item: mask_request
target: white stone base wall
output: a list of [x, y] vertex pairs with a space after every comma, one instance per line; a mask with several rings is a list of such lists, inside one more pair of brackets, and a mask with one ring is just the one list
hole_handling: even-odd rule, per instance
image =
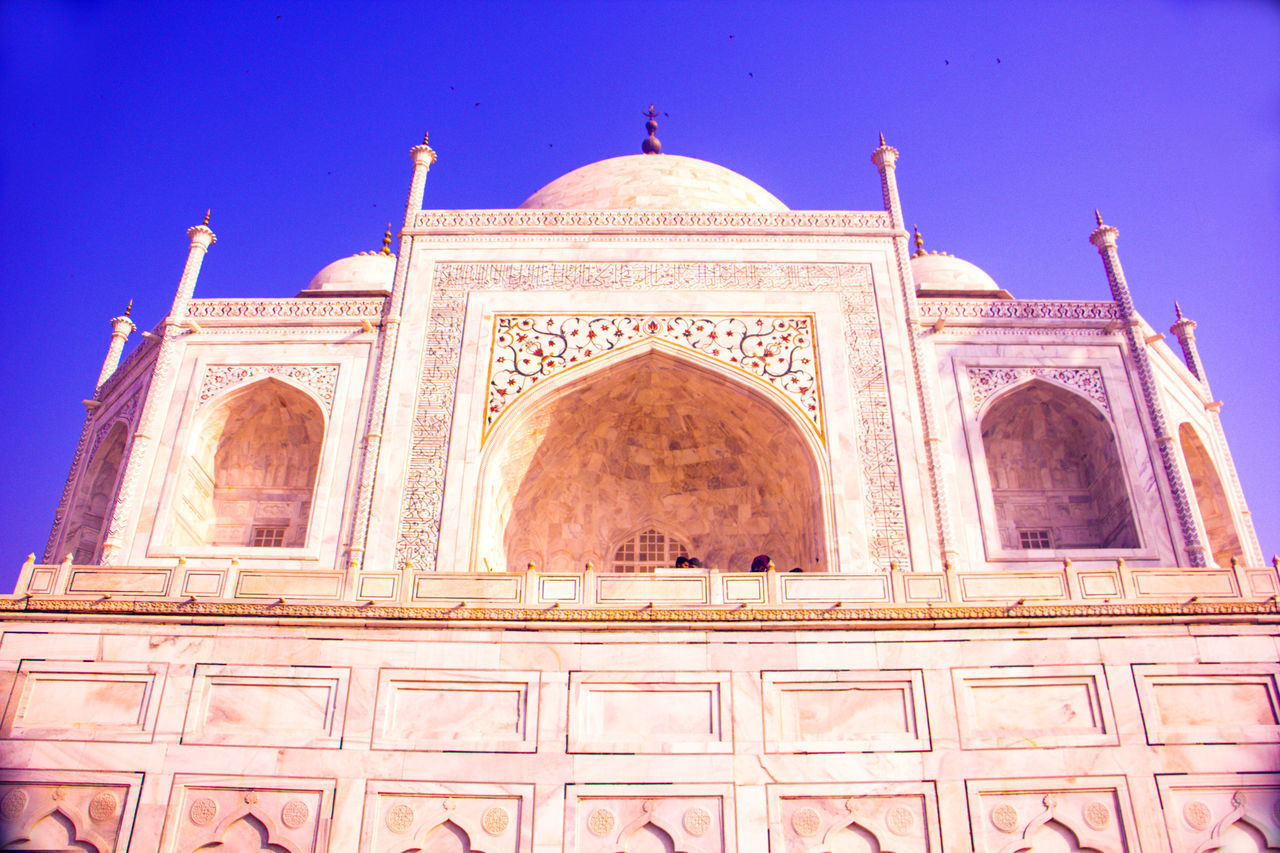
[[0, 641], [0, 699], [4, 699], [0, 771], [0, 848], [189, 852], [220, 842], [223, 850], [357, 851], [634, 851], [1031, 850], [1177, 851], [1280, 844], [1280, 634], [1275, 616], [1130, 617], [1110, 626], [1030, 619], [816, 625], [753, 623], [730, 628], [458, 624], [244, 617], [55, 616], [11, 613]]

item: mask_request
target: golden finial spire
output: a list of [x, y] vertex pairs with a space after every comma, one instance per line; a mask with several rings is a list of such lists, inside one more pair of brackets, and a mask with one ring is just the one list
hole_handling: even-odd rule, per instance
[[1179, 321], [1183, 319], [1183, 314], [1182, 314], [1179, 302], [1175, 300], [1175, 309], [1176, 317]]
[[425, 131], [427, 132], [424, 132], [424, 138], [423, 145], [429, 145], [429, 131]]
[[124, 314], [125, 317], [129, 317], [131, 314], [132, 304], [133, 300], [131, 298], [127, 304]]
[[388, 223], [386, 231], [383, 238], [383, 245], [379, 254], [387, 256], [391, 255], [390, 247], [392, 236], [390, 223]]
[[202, 224], [203, 226], [208, 227], [211, 213], [211, 209], [207, 209]]
[[922, 237], [917, 226], [913, 224], [914, 239], [914, 243], [916, 250], [912, 257], [920, 257], [925, 255]]
[[885, 139], [882, 131], [879, 134], [879, 147], [886, 147]]
[[1104, 224], [1103, 219], [1098, 209], [1095, 207], [1095, 215], [1096, 221], [1098, 226], [1102, 226]]
[[642, 152], [645, 154], [660, 154], [662, 150], [661, 143], [656, 136], [657, 125], [656, 120], [658, 113], [654, 104], [650, 104], [648, 111], [641, 114], [648, 119], [645, 126], [648, 135], [642, 143]]

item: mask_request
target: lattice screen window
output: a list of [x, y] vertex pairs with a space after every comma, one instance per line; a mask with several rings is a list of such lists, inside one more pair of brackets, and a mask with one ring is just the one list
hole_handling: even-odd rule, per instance
[[1049, 529], [1018, 529], [1019, 543], [1020, 549], [1047, 549], [1052, 547], [1052, 543]]
[[656, 529], [650, 528], [637, 533], [621, 543], [615, 553], [613, 563], [613, 572], [650, 572], [657, 568], [674, 567], [678, 557], [689, 557], [688, 546], [672, 536]]
[[257, 527], [253, 528], [251, 547], [283, 547], [286, 527], [273, 527]]

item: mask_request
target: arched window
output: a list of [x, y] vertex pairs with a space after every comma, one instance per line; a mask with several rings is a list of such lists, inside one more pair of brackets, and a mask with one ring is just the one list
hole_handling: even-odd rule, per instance
[[262, 547], [297, 547], [304, 546], [324, 429], [324, 417], [318, 405], [304, 392], [274, 379], [264, 379], [229, 395], [205, 414], [195, 433], [193, 449], [186, 461], [175, 505], [175, 544]]
[[1116, 440], [1104, 415], [1079, 395], [1037, 379], [997, 400], [983, 417], [981, 428], [1001, 546], [1007, 549], [1109, 549], [1138, 547], [1138, 538]]
[[1242, 556], [1241, 544], [1231, 517], [1230, 507], [1220, 479], [1210, 456], [1202, 441], [1190, 424], [1184, 422], [1179, 427], [1179, 440], [1210, 549], [1216, 563], [1220, 566], [1228, 566], [1233, 556]]
[[624, 540], [615, 550], [611, 569], [616, 572], [646, 572], [665, 567], [673, 567], [679, 557], [690, 557], [688, 545], [671, 535], [652, 527], [638, 532]]
[[103, 528], [115, 502], [117, 483], [126, 444], [127, 430], [123, 423], [116, 423], [93, 455], [85, 470], [74, 507], [69, 519], [65, 550], [72, 552], [76, 564], [90, 564], [96, 559], [102, 536]]

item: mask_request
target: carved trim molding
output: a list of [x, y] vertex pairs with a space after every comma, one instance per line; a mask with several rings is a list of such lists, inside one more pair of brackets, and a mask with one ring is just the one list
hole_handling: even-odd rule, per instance
[[185, 316], [193, 319], [316, 318], [334, 319], [339, 318], [377, 318], [381, 316], [386, 297], [306, 297], [300, 298], [252, 299], [208, 299], [191, 301]]
[[331, 412], [339, 370], [339, 365], [210, 365], [206, 369], [201, 383], [197, 401], [197, 408], [205, 406], [220, 391], [261, 376], [275, 376], [289, 379], [313, 391], [324, 404], [327, 410]]
[[820, 390], [815, 361], [815, 332], [813, 315], [700, 315], [692, 316], [666, 315], [511, 315], [495, 317], [488, 375], [485, 438], [506, 408], [539, 381], [631, 343], [651, 337], [703, 354], [772, 385], [784, 394], [815, 427], [820, 437], [824, 435]]
[[964, 299], [944, 298], [921, 298], [918, 303], [922, 320], [951, 319], [1065, 320], [1084, 321], [1111, 321], [1120, 319], [1120, 310], [1114, 303], [1109, 301]]
[[1176, 603], [1005, 605], [909, 607], [898, 606], [786, 608], [747, 608], [724, 606], [686, 608], [638, 607], [634, 609], [383, 605], [347, 604], [290, 604], [223, 601], [29, 597], [0, 599], [0, 612], [38, 617], [51, 613], [112, 616], [139, 615], [329, 619], [388, 625], [403, 621], [406, 627], [420, 627], [422, 622], [463, 623], [480, 622], [669, 624], [748, 623], [829, 623], [834, 627], [857, 627], [858, 623], [899, 623], [893, 627], [931, 630], [938, 621], [1021, 625], [1030, 620], [1091, 620], [1123, 618], [1135, 622], [1150, 620], [1163, 625], [1171, 618], [1227, 617], [1252, 622], [1259, 617], [1280, 617], [1280, 603], [1255, 601]]
[[691, 228], [732, 229], [745, 228], [811, 230], [835, 229], [856, 231], [892, 230], [892, 223], [888, 214], [881, 211], [788, 211], [782, 212], [657, 210], [502, 209], [498, 210], [426, 210], [416, 214], [412, 223], [415, 229], [455, 229], [470, 232], [480, 229], [576, 228], [670, 228], [687, 230]]
[[440, 263], [435, 268], [432, 311], [424, 339], [425, 353], [418, 391], [396, 549], [396, 565], [402, 568], [410, 561], [421, 567], [433, 565], [437, 553], [445, 465], [461, 349], [466, 296], [471, 292], [491, 290], [514, 291], [760, 291], [827, 292], [839, 294], [849, 366], [848, 383], [854, 394], [855, 421], [853, 432], [858, 438], [865, 493], [865, 518], [871, 560], [886, 570], [891, 562], [908, 565], [905, 518], [876, 299], [869, 267], [862, 264], [743, 263]]
[[987, 399], [999, 390], [1032, 378], [1040, 378], [1071, 389], [1091, 400], [1110, 416], [1111, 411], [1101, 371], [1096, 368], [1012, 367], [969, 367], [968, 374], [974, 411], [979, 410]]

